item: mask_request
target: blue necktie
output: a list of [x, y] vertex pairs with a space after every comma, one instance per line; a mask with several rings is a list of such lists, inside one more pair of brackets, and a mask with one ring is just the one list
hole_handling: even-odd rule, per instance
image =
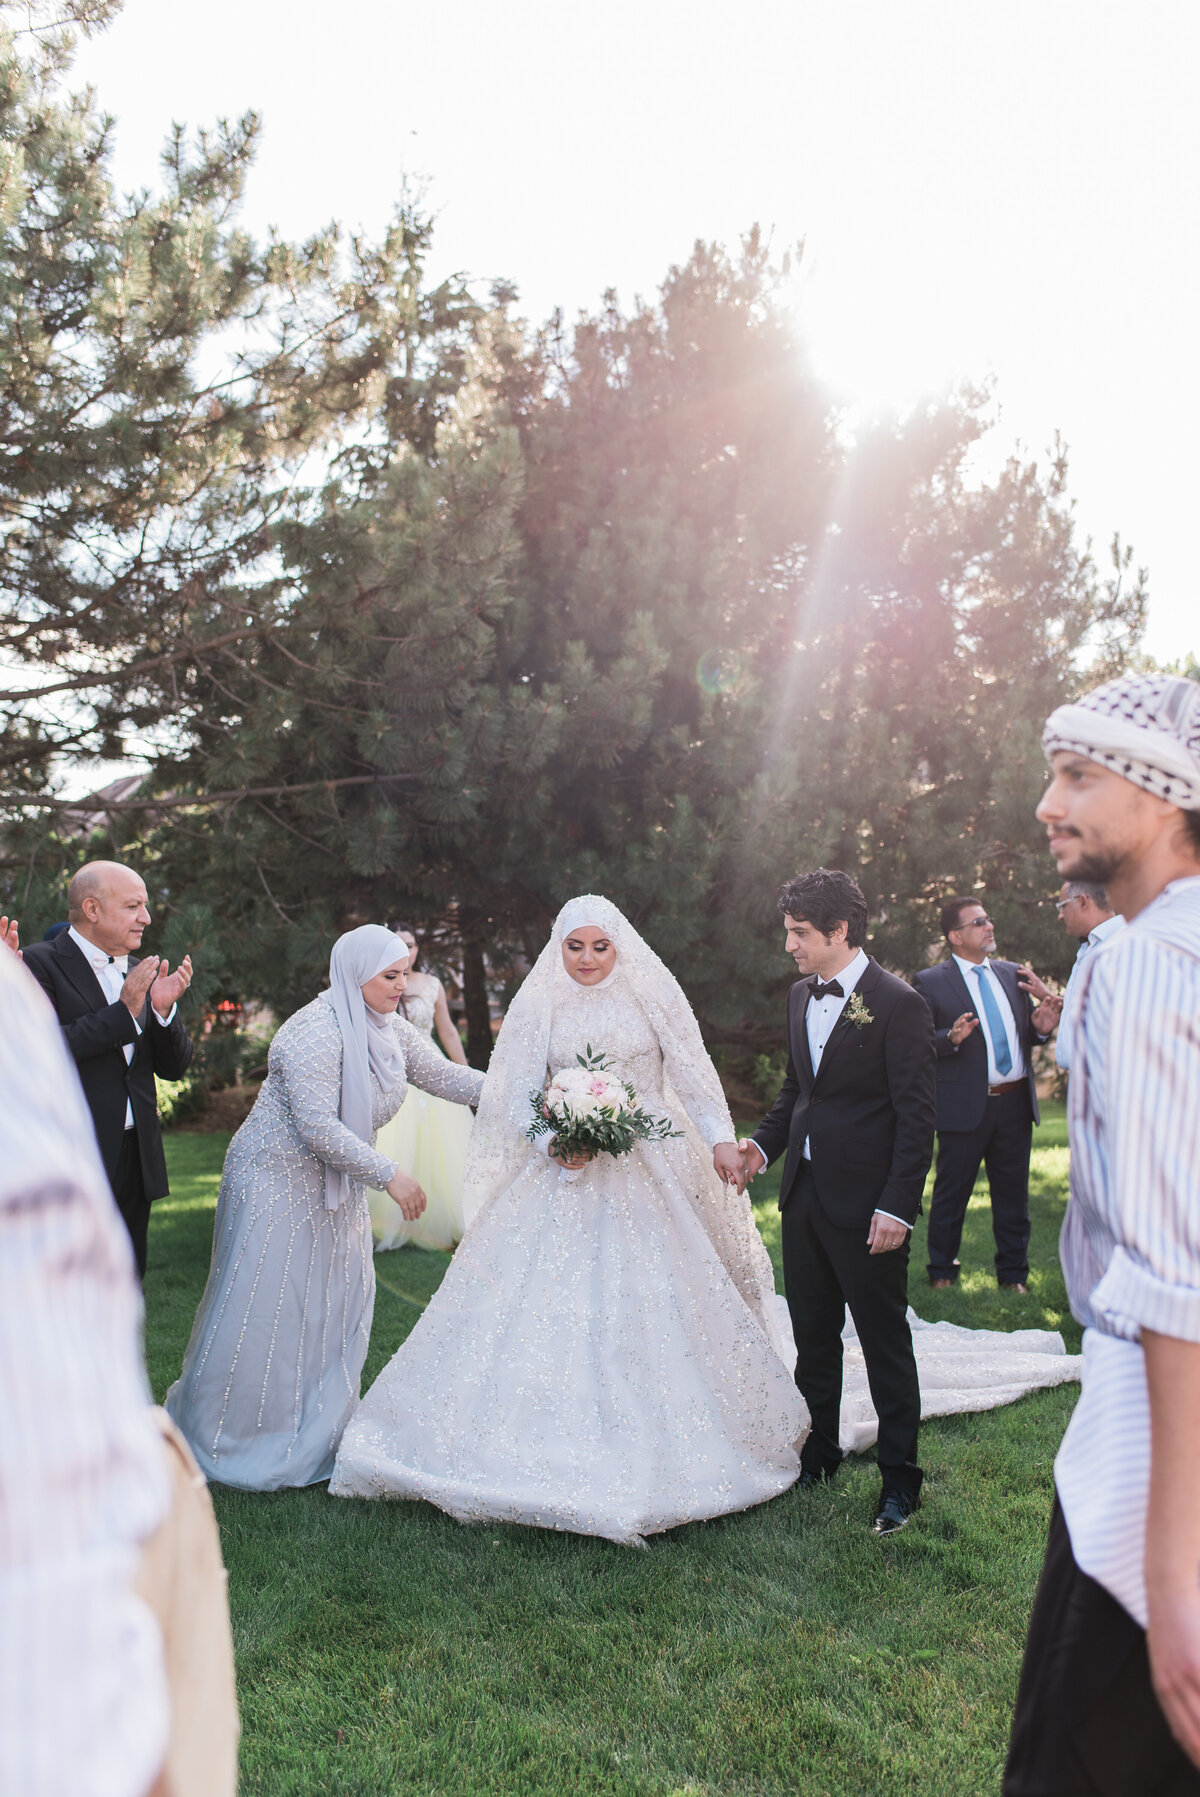
[[1012, 1059], [1005, 1028], [997, 1001], [985, 976], [985, 968], [981, 965], [973, 969], [978, 980], [983, 1010], [991, 1040], [996, 1068], [1000, 1075], [1008, 1074], [1012, 1068]]

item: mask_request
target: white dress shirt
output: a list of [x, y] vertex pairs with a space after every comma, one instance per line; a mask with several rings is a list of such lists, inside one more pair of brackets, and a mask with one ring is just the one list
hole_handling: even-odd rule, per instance
[[[818, 999], [810, 999], [805, 1018], [810, 1057], [815, 1076], [826, 1047], [841, 1014], [869, 965], [869, 958], [861, 947], [851, 962], [834, 977], [842, 988], [842, 997], [830, 994]], [[874, 1213], [902, 1223], [906, 1229], [911, 1229], [911, 1223], [879, 1209]], [[802, 1150], [804, 1158], [811, 1162], [810, 1140], [806, 1135]], [[761, 1164], [760, 1172], [767, 1162], [759, 1143], [751, 1141], [751, 1145], [759, 1152]]]
[[1150, 1465], [1150, 1418], [1141, 1335], [1144, 1329], [1200, 1345], [1200, 925], [1200, 876], [1170, 882], [1157, 899], [1086, 960], [1080, 974], [1068, 1108], [1071, 1194], [1059, 1247], [1072, 1312], [1085, 1327], [1083, 1391], [1055, 1461], [1056, 1482], [1076, 1562], [1106, 1588], [1144, 1628], [1147, 1620], [1144, 1560]]
[[[69, 936], [85, 956], [110, 1003], [118, 1002], [128, 971], [128, 954], [114, 957], [81, 935], [71, 926], [68, 931]], [[124, 1128], [127, 1132], [135, 1126], [131, 1103], [128, 1098]], [[151, 1016], [165, 1026], [174, 1018], [177, 1006], [173, 1005], [165, 1019], [159, 1019], [151, 1004]], [[128, 1067], [132, 1061], [135, 1043], [126, 1043], [122, 1050]], [[133, 1018], [134, 1027], [139, 1037], [142, 1032], [138, 1020]]]
[[[987, 1050], [988, 1087], [1006, 1084], [1026, 1077], [1027, 1066], [1015, 1018], [1009, 1000], [995, 971], [987, 962], [977, 964], [967, 961], [955, 954], [953, 958], [964, 978]], [[998, 1070], [995, 1050], [980, 990], [983, 981], [987, 982], [998, 1008], [1003, 1023], [1011, 1060], [1010, 1070], [1002, 1073]]]
[[[819, 999], [811, 999], [807, 1008], [806, 1025], [810, 1057], [815, 1075], [819, 1067], [827, 1043], [844, 1008], [869, 964], [868, 957], [860, 947], [855, 957], [835, 978], [842, 988], [843, 996], [839, 998], [832, 994]], [[802, 1151], [805, 1159], [811, 1161], [810, 1140], [806, 1137]]]
[[1079, 973], [1088, 955], [1104, 941], [1125, 926], [1125, 918], [1119, 912], [1103, 920], [1080, 943], [1064, 994], [1055, 1045], [1055, 1056], [1058, 1067], [1064, 1071], [1070, 1069], [1075, 1004], [1078, 997]]
[[0, 1705], [0, 1791], [33, 1797], [141, 1797], [153, 1782], [166, 1750], [169, 1704], [161, 1632], [152, 1613], [133, 1591], [143, 1545], [167, 1513], [168, 1469], [152, 1418], [140, 1349], [141, 1300], [128, 1236], [109, 1192], [79, 1081], [46, 997], [14, 955], [0, 947], [0, 1217]]

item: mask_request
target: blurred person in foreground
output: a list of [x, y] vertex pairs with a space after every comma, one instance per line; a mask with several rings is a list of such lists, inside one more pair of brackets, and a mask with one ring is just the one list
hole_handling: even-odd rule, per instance
[[0, 1791], [30, 1797], [232, 1797], [236, 1783], [237, 1716], [224, 1574], [211, 1507], [194, 1463], [163, 1415], [152, 1409], [139, 1347], [142, 1304], [129, 1242], [113, 1207], [86, 1106], [50, 1007], [14, 954], [15, 934], [0, 919], [0, 1084], [5, 1100], [0, 1115]]
[[69, 925], [51, 941], [32, 945], [23, 954], [26, 966], [51, 999], [82, 1084], [108, 1180], [132, 1241], [139, 1275], [145, 1274], [150, 1206], [169, 1192], [157, 1107], [155, 1075], [172, 1081], [183, 1077], [192, 1058], [192, 1043], [175, 1010], [193, 975], [189, 956], [172, 972], [164, 959], [135, 955], [150, 920], [145, 882], [130, 868], [116, 862], [96, 861], [79, 868], [68, 887]]
[[1109, 1797], [1179, 1797], [1200, 1792], [1200, 1006], [1200, 683], [1163, 674], [1114, 680], [1050, 715], [1043, 739], [1053, 778], [1038, 808], [1061, 877], [1101, 884], [1128, 924], [1089, 956], [1080, 973], [1068, 1105], [1072, 1188], [1060, 1248], [1071, 1309], [1085, 1330], [1083, 1392], [1055, 1461], [1056, 1498], [1041, 1581], [1032, 1614], [1003, 1789], [1006, 1797], [1099, 1793]]
[[946, 959], [915, 974], [913, 984], [928, 1006], [934, 1021], [937, 1058], [937, 1158], [928, 1229], [928, 1275], [933, 1289], [952, 1287], [961, 1271], [958, 1256], [967, 1206], [982, 1164], [987, 1171], [995, 1248], [995, 1271], [1000, 1288], [1025, 1295], [1030, 1231], [1028, 1182], [1033, 1127], [1040, 1119], [1033, 1062], [1033, 1048], [1047, 1040], [1058, 1019], [1061, 1003], [1026, 967], [995, 957], [995, 927], [977, 898], [951, 898], [942, 908], [939, 922], [950, 952]]
[[1109, 905], [1106, 890], [1102, 884], [1079, 879], [1062, 883], [1056, 906], [1059, 917], [1068, 933], [1079, 941], [1079, 947], [1064, 993], [1055, 1046], [1055, 1059], [1060, 1070], [1066, 1071], [1070, 1069], [1073, 1017], [1079, 986], [1079, 976], [1088, 957], [1099, 945], [1124, 926], [1126, 920]]

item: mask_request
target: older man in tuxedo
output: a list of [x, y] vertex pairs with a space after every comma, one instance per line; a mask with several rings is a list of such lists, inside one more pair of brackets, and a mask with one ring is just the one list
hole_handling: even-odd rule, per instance
[[150, 922], [145, 883], [131, 868], [115, 862], [86, 863], [74, 876], [68, 890], [69, 927], [50, 942], [34, 944], [23, 953], [26, 966], [51, 999], [79, 1073], [106, 1173], [132, 1241], [139, 1274], [144, 1276], [150, 1205], [169, 1191], [156, 1102], [154, 1078], [181, 1079], [192, 1058], [192, 1043], [175, 1010], [193, 975], [188, 955], [173, 973], [166, 961], [154, 956], [138, 959], [135, 953]]
[[945, 960], [916, 974], [913, 983], [933, 1014], [937, 1055], [937, 1166], [928, 1227], [929, 1278], [934, 1289], [953, 1285], [959, 1274], [958, 1254], [966, 1208], [982, 1163], [987, 1170], [992, 1210], [996, 1275], [1001, 1288], [1024, 1294], [1028, 1272], [1028, 1178], [1033, 1125], [1039, 1120], [1032, 1049], [1047, 1039], [1058, 1019], [1062, 1001], [1047, 993], [1035, 1010], [1032, 991], [1047, 992], [1026, 967], [992, 958], [996, 944], [994, 926], [980, 901], [956, 896], [943, 906], [940, 922], [951, 955]]

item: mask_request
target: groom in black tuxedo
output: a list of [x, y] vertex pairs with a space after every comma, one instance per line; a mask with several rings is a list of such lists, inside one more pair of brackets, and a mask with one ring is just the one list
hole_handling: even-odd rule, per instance
[[742, 1149], [741, 1176], [750, 1177], [785, 1154], [780, 1196], [785, 1287], [798, 1352], [796, 1379], [813, 1421], [801, 1455], [801, 1488], [833, 1476], [842, 1458], [839, 1438], [844, 1322], [847, 1304], [854, 1320], [879, 1421], [878, 1456], [882, 1486], [874, 1527], [882, 1535], [903, 1527], [917, 1501], [923, 1474], [916, 1460], [921, 1401], [910, 1330], [906, 1318], [910, 1230], [918, 1212], [934, 1145], [936, 1066], [933, 1027], [928, 1011], [911, 988], [864, 953], [868, 907], [859, 885], [843, 873], [822, 868], [785, 883], [778, 900], [787, 928], [786, 946], [802, 977], [788, 993], [788, 1071], [774, 1106]]
[[131, 1238], [139, 1274], [145, 1276], [149, 1206], [169, 1191], [157, 1109], [155, 1075], [171, 1080], [182, 1078], [192, 1058], [192, 1043], [175, 1009], [192, 976], [190, 956], [172, 974], [166, 961], [153, 956], [138, 960], [134, 953], [150, 920], [145, 884], [133, 870], [115, 862], [92, 862], [77, 871], [68, 888], [69, 927], [50, 940], [25, 949], [24, 963], [49, 996], [76, 1064], [110, 1186]]

